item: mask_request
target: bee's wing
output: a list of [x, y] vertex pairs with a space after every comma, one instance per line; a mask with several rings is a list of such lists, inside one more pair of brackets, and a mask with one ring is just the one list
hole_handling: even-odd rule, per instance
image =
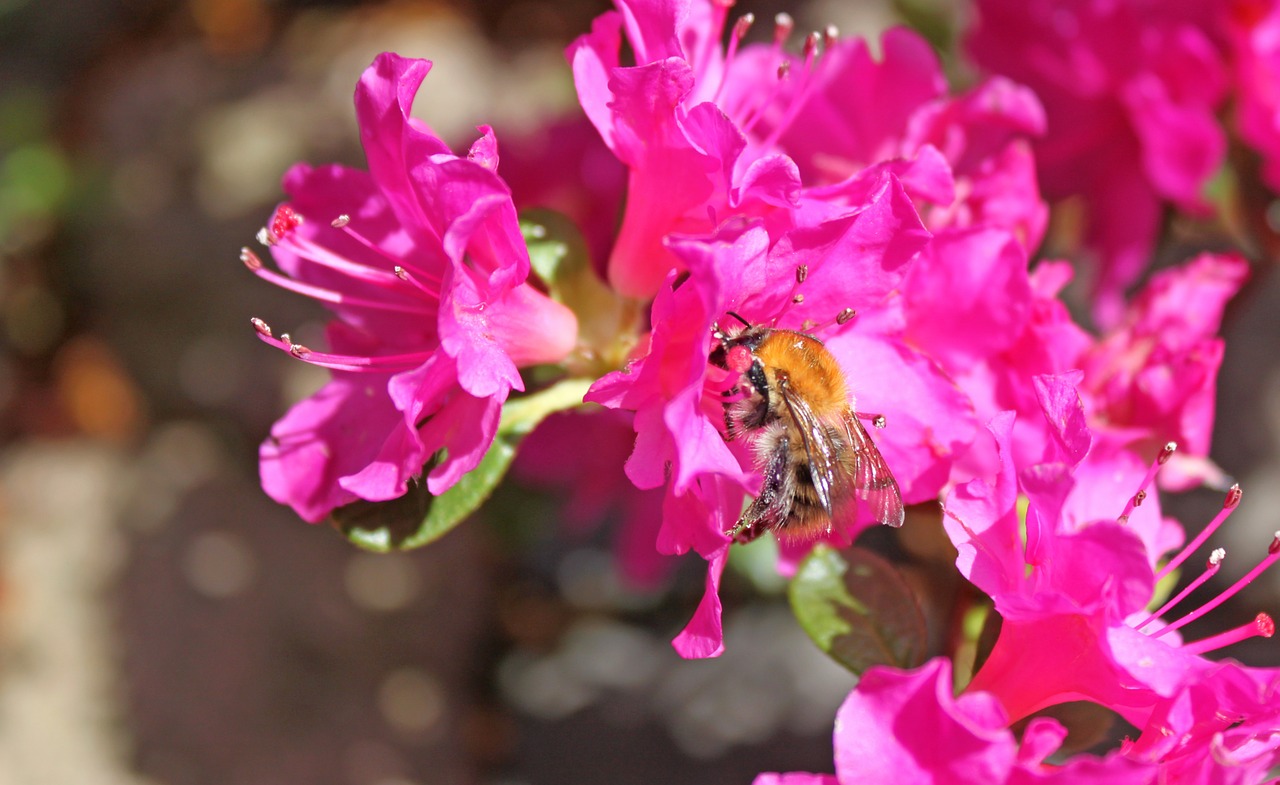
[[850, 476], [854, 497], [867, 505], [874, 518], [881, 524], [898, 527], [904, 523], [904, 507], [899, 488], [883, 457], [855, 413], [850, 409], [843, 414], [842, 423], [850, 448], [848, 472]]
[[800, 435], [807, 460], [812, 483], [820, 504], [827, 514], [831, 515], [842, 478], [843, 470], [840, 460], [840, 452], [835, 433], [815, 415], [803, 398], [794, 394], [786, 384], [780, 384], [780, 390], [784, 401]]

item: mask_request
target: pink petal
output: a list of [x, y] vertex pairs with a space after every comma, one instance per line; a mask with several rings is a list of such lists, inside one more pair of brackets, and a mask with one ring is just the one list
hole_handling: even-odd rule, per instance
[[936, 497], [948, 478], [953, 457], [963, 451], [974, 438], [977, 427], [971, 402], [947, 376], [926, 356], [897, 341], [862, 335], [858, 330], [848, 330], [829, 339], [826, 344], [845, 370], [857, 411], [883, 414], [888, 422], [884, 429], [873, 429], [872, 436], [901, 488], [904, 502], [915, 503]]
[[360, 498], [361, 488], [351, 490], [338, 484], [339, 479], [356, 473], [376, 459], [389, 434], [397, 430], [403, 420], [386, 393], [387, 376], [363, 375], [340, 375], [311, 397], [296, 404], [272, 428], [271, 435], [260, 447], [260, 472], [262, 485], [267, 494], [276, 501], [290, 506], [304, 519], [314, 523], [323, 519], [335, 508]]
[[946, 367], [959, 370], [1008, 348], [1022, 330], [1031, 306], [1031, 293], [1024, 249], [1009, 232], [999, 229], [949, 230], [935, 236], [912, 266], [909, 282], [903, 287], [908, 328], [907, 339], [933, 356]]
[[679, 655], [687, 659], [699, 659], [717, 657], [724, 652], [723, 632], [721, 617], [722, 608], [718, 593], [721, 576], [728, 556], [728, 543], [709, 558], [705, 594], [691, 620], [671, 643]]
[[835, 733], [835, 759], [837, 778], [842, 783], [910, 782], [922, 785], [960, 783], [1003, 783], [1015, 764], [1016, 742], [1006, 727], [1005, 713], [990, 696], [972, 693], [953, 699], [950, 661], [938, 657], [911, 672], [879, 667], [868, 670], [838, 712]]

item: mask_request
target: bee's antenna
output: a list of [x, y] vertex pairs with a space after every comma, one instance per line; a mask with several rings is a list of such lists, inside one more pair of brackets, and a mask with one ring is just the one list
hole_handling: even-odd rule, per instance
[[740, 322], [745, 326], [749, 328], [753, 325], [744, 318], [735, 312], [731, 311], [726, 311], [726, 314], [736, 319]]

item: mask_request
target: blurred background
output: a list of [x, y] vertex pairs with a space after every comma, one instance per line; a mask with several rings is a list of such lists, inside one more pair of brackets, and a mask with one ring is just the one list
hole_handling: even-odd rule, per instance
[[[618, 575], [607, 530], [561, 526], [556, 494], [538, 489], [536, 466], [440, 543], [397, 556], [362, 553], [326, 525], [309, 526], [264, 496], [257, 484], [256, 447], [289, 403], [317, 388], [323, 377], [256, 341], [248, 320], [255, 315], [305, 336], [324, 324], [319, 307], [255, 280], [236, 259], [280, 197], [279, 177], [294, 161], [362, 163], [351, 100], [355, 81], [377, 52], [391, 50], [436, 61], [415, 110], [459, 150], [481, 122], [493, 125], [504, 148], [538, 155], [538, 129], [576, 110], [562, 48], [608, 5], [602, 0], [494, 0], [490, 2], [335, 2], [284, 0], [0, 0], [0, 764], [0, 784], [333, 785], [747, 783], [761, 770], [831, 771], [831, 718], [854, 681], [803, 638], [774, 579], [742, 569], [725, 578], [727, 656], [708, 662], [681, 662], [668, 645], [702, 594], [702, 561], [655, 566], [639, 587]], [[1265, 263], [1228, 313], [1214, 456], [1245, 488], [1245, 500], [1221, 540], [1241, 554], [1256, 553], [1280, 519], [1280, 285]], [[836, 23], [844, 34], [874, 34], [901, 18], [890, 3], [739, 3], [764, 20], [786, 7], [806, 30]], [[1215, 617], [1211, 633], [1280, 607], [1280, 574], [1271, 573]], [[1213, 517], [1222, 497], [1205, 491], [1172, 499], [1167, 509], [1193, 531]], [[1252, 664], [1280, 664], [1273, 646], [1265, 642], [1231, 652]], [[619, 171], [602, 163], [583, 177], [610, 189], [621, 182]], [[1234, 581], [1255, 559], [1241, 557], [1219, 577]]]

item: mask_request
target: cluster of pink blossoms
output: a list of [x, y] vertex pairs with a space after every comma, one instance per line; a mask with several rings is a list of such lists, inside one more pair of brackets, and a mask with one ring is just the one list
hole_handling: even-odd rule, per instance
[[[1153, 14], [1148, 2], [979, 2], [968, 50], [994, 74], [959, 95], [950, 92], [938, 57], [914, 31], [892, 29], [873, 47], [830, 30], [800, 38], [781, 14], [766, 41], [748, 43], [752, 17], [730, 18], [731, 1], [621, 0], [566, 51], [583, 112], [624, 175], [626, 189], [593, 202], [625, 205], [616, 229], [607, 210], [575, 211], [614, 295], [647, 309], [623, 367], [601, 368], [584, 400], [611, 410], [568, 414], [601, 422], [598, 440], [630, 424], [624, 476], [646, 495], [623, 558], [639, 576], [657, 569], [644, 555], [698, 553], [708, 564], [705, 597], [673, 644], [684, 657], [713, 657], [723, 650], [719, 586], [740, 511], [762, 483], [748, 444], [725, 438], [723, 393], [737, 381], [711, 362], [713, 331], [729, 317], [818, 336], [845, 370], [858, 410], [885, 415], [875, 439], [908, 505], [941, 499], [961, 574], [989, 597], [1004, 623], [999, 641], [962, 695], [953, 695], [950, 661], [936, 658], [915, 671], [870, 670], [842, 708], [836, 724], [836, 775], [761, 775], [757, 784], [859, 782], [1258, 782], [1280, 758], [1280, 673], [1207, 660], [1205, 653], [1270, 629], [1270, 619], [1204, 641], [1183, 641], [1176, 630], [1212, 607], [1166, 622], [1173, 605], [1150, 611], [1157, 584], [1189, 556], [1181, 526], [1161, 515], [1152, 483], [1175, 490], [1225, 480], [1209, 457], [1223, 309], [1248, 276], [1242, 257], [1208, 253], [1154, 275], [1127, 303], [1122, 295], [1149, 257], [1162, 203], [1197, 212], [1226, 143], [1213, 113], [1235, 84], [1241, 136], [1267, 160], [1262, 175], [1274, 189], [1280, 145], [1280, 49], [1272, 40], [1278, 15], [1257, 3], [1177, 4]], [[522, 162], [515, 190], [500, 175], [497, 141], [488, 127], [462, 158], [408, 113], [431, 64], [385, 53], [363, 75], [355, 99], [369, 171], [299, 165], [284, 177], [288, 201], [261, 234], [280, 271], [247, 249], [241, 258], [259, 275], [333, 309], [326, 351], [306, 347], [254, 320], [262, 340], [333, 373], [331, 382], [280, 420], [260, 450], [263, 488], [312, 522], [351, 502], [397, 499], [422, 474], [432, 495], [447, 492], [487, 454], [509, 395], [525, 390], [519, 369], [599, 356], [550, 282], [536, 279], [514, 207], [569, 188], [577, 168]], [[1052, 199], [1080, 194], [1089, 208], [1088, 238], [1106, 264], [1093, 286], [1105, 333], [1079, 327], [1058, 296], [1073, 277], [1068, 262], [1033, 261], [1049, 222], [1040, 182]], [[1111, 708], [1141, 732], [1113, 755], [1046, 764], [1066, 733], [1053, 719], [1034, 718], [1017, 740], [1009, 724], [1052, 705], [1081, 699]], [[575, 476], [571, 513], [583, 520], [621, 496], [601, 473], [612, 444], [592, 450], [579, 424], [573, 453], [525, 470], [549, 483]], [[790, 570], [815, 544], [781, 542], [780, 570]], [[870, 520], [831, 533], [832, 545], [847, 545]], [[537, 450], [564, 449], [565, 440], [541, 438]], [[1240, 500], [1234, 492], [1210, 532]]]

